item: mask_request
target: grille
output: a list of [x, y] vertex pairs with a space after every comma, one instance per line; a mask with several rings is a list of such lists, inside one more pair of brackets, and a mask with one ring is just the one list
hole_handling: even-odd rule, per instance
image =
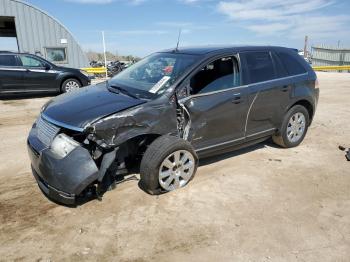
[[39, 118], [36, 125], [37, 127], [38, 133], [38, 137], [41, 142], [48, 147], [51, 143], [54, 138], [58, 133], [60, 129], [54, 125], [46, 121], [40, 117]]

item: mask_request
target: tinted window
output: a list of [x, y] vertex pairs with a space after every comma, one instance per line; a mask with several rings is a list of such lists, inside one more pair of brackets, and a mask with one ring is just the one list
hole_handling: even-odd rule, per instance
[[214, 61], [208, 64], [192, 77], [190, 84], [192, 89], [192, 94], [205, 93], [222, 90], [234, 87], [240, 85], [239, 71], [238, 64], [236, 58], [232, 57], [225, 57]]
[[0, 66], [16, 66], [16, 60], [14, 55], [0, 55]]
[[44, 67], [43, 63], [39, 60], [30, 56], [26, 56], [22, 55], [21, 57], [20, 55], [21, 62], [22, 60], [22, 65], [26, 67]]
[[298, 61], [298, 58], [300, 57], [296, 57], [291, 54], [283, 52], [278, 52], [277, 54], [281, 59], [287, 70], [289, 74], [290, 75], [294, 75], [301, 74], [306, 72], [303, 65], [302, 65], [301, 61]]
[[241, 54], [242, 59], [244, 62], [244, 69], [246, 78], [246, 82], [247, 84], [260, 82], [270, 80], [276, 78], [275, 75], [273, 64], [271, 57], [269, 52], [247, 52]]
[[280, 78], [288, 76], [288, 73], [284, 65], [281, 61], [279, 57], [274, 53], [271, 53], [273, 58], [275, 71], [277, 77]]

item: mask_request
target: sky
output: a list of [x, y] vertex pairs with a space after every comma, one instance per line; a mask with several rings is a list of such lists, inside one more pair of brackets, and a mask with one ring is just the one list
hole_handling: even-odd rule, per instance
[[281, 45], [299, 49], [303, 47], [305, 34], [309, 36], [310, 44], [318, 44], [337, 45], [339, 40], [342, 46], [350, 46], [350, 1], [332, 0], [228, 0], [221, 1], [215, 0], [48, 0], [27, 0], [31, 3], [44, 10], [56, 18], [68, 28], [85, 50], [102, 51], [102, 41], [101, 30], [105, 31], [107, 50], [122, 55], [131, 55], [144, 56], [155, 51], [176, 46], [179, 28], [182, 29], [180, 46], [207, 45]]

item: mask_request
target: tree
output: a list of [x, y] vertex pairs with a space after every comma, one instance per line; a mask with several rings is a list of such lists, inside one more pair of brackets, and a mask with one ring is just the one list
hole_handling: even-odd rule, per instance
[[[106, 51], [106, 57], [107, 61], [131, 61], [136, 62], [140, 60], [141, 58], [136, 56], [130, 55], [124, 56], [120, 55], [119, 56], [117, 51], [114, 55], [112, 52], [108, 51]], [[90, 62], [93, 61], [104, 61], [104, 57], [103, 53], [92, 51], [90, 50], [86, 52], [86, 54]]]

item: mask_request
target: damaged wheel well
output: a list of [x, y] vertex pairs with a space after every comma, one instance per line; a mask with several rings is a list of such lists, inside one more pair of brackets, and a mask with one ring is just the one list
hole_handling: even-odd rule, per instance
[[162, 135], [158, 134], [143, 134], [145, 135], [140, 135], [132, 138], [122, 144], [121, 146], [126, 146], [130, 152], [131, 156], [136, 154], [137, 155], [142, 155], [150, 144], [156, 139]]
[[143, 155], [149, 145], [156, 139], [161, 135], [155, 134], [146, 134], [134, 137], [121, 144], [103, 155], [101, 162], [99, 174], [97, 181], [97, 187], [96, 191], [97, 195], [101, 197], [113, 184], [117, 177], [123, 177], [128, 174], [135, 173], [139, 173], [139, 168], [141, 161]]

